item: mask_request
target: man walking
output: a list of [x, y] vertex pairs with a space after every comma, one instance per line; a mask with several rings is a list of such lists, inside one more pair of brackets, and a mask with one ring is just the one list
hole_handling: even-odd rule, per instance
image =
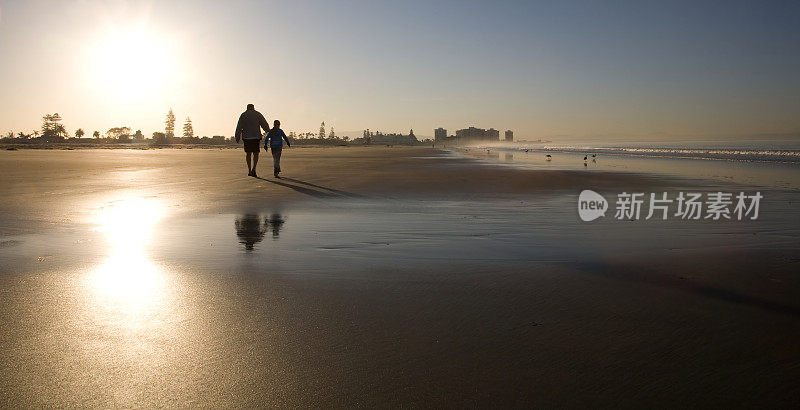
[[[261, 138], [261, 128], [268, 133], [270, 129], [268, 123], [263, 115], [259, 112], [255, 110], [253, 104], [248, 104], [246, 111], [241, 114], [236, 127], [235, 137], [237, 144], [241, 138], [244, 144], [244, 149], [246, 153], [246, 161], [248, 169], [248, 176], [257, 177], [256, 168], [258, 161], [260, 149], [259, 147]], [[252, 156], [252, 168], [251, 165], [251, 154]]]

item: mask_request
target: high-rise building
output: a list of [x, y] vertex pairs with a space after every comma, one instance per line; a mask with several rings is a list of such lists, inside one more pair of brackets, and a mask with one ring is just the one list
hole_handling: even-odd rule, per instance
[[508, 142], [513, 142], [513, 131], [510, 130], [506, 130], [505, 133], [505, 141]]
[[439, 141], [444, 140], [447, 138], [447, 130], [440, 127], [434, 130], [435, 141]]
[[458, 130], [456, 132], [456, 136], [459, 140], [463, 141], [472, 140], [483, 140], [487, 139], [486, 130], [480, 128], [470, 127], [469, 128]]

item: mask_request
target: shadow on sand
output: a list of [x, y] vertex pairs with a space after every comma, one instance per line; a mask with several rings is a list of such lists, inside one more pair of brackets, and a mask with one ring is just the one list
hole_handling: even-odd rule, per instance
[[364, 196], [345, 191], [334, 189], [311, 183], [291, 178], [269, 179], [260, 177], [256, 177], [257, 179], [292, 189], [303, 194], [319, 198], [339, 198], [343, 197], [354, 198], [361, 198]]
[[787, 315], [796, 318], [800, 318], [800, 308], [790, 305], [760, 297], [746, 294], [712, 285], [696, 283], [682, 279], [660, 276], [641, 276], [639, 270], [634, 273], [605, 264], [588, 264], [584, 272], [596, 275], [598, 274], [610, 278], [666, 288], [676, 289], [708, 298], [730, 303], [749, 306]]

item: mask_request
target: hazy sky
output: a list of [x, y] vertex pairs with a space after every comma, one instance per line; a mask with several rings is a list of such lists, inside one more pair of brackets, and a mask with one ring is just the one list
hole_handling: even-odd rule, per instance
[[467, 126], [515, 130], [516, 136], [533, 139], [557, 135], [594, 136], [733, 135], [800, 132], [800, 1], [518, 1], [308, 1], [19, 1], [0, 1], [0, 132], [39, 129], [43, 113], [60, 112], [70, 133], [80, 126], [89, 133], [119, 125], [140, 129], [147, 135], [163, 129], [164, 114], [172, 107], [180, 123], [187, 115], [192, 118], [196, 135], [232, 135], [238, 115], [250, 101], [269, 119], [280, 118], [286, 130], [315, 131], [323, 120], [340, 131], [369, 129], [431, 135], [438, 125], [452, 131]]

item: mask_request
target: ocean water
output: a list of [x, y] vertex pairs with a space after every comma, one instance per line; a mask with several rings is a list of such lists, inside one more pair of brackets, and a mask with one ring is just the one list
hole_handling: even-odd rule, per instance
[[[534, 144], [534, 147], [545, 151], [598, 153], [607, 154], [653, 157], [678, 158], [756, 162], [799, 163], [800, 159], [800, 140], [780, 139], [779, 140], [716, 141], [711, 140], [701, 141], [661, 142], [655, 143], [651, 142], [621, 141], [614, 143], [574, 143], [568, 144], [548, 143]], [[531, 148], [523, 144], [522, 149]]]
[[691, 141], [657, 142], [626, 141], [600, 142], [575, 141], [565, 142], [522, 142], [511, 145], [482, 145], [458, 148], [455, 152], [491, 162], [527, 168], [646, 173], [705, 181], [705, 185], [710, 188], [720, 184], [724, 186], [730, 183], [752, 187], [795, 191], [800, 190], [800, 138], [794, 139], [771, 139], [740, 141]]

